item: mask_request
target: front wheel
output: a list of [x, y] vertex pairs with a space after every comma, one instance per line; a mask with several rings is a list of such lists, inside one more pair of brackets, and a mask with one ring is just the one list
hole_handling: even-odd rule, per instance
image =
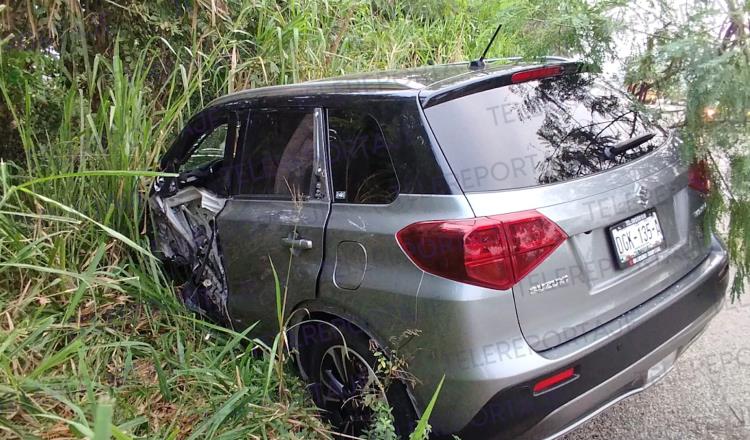
[[375, 417], [374, 407], [384, 404], [390, 406], [396, 434], [400, 438], [408, 438], [409, 434], [416, 424], [416, 413], [409, 397], [405, 384], [396, 380], [390, 381], [386, 389], [383, 379], [375, 371], [376, 359], [370, 348], [370, 340], [364, 332], [349, 325], [339, 325], [316, 323], [302, 327], [298, 336], [299, 366], [309, 383], [313, 398], [317, 406], [324, 410], [324, 418], [342, 434], [358, 437], [364, 434], [372, 427]]

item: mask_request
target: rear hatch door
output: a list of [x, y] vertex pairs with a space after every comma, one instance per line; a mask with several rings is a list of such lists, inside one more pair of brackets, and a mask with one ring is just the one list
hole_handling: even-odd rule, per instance
[[679, 155], [679, 142], [674, 134], [655, 123], [631, 99], [591, 74], [570, 74], [487, 89], [425, 107], [426, 117], [477, 217], [535, 209], [560, 226], [569, 238], [513, 288], [519, 323], [528, 343], [536, 350], [547, 349], [587, 333], [627, 311], [634, 308], [677, 281], [699, 263], [709, 251], [700, 220], [706, 207], [702, 195], [688, 186], [688, 172]]

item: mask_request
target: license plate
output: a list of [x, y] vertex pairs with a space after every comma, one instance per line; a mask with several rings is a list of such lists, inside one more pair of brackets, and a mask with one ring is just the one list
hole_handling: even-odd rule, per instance
[[664, 243], [664, 239], [656, 211], [649, 210], [610, 227], [609, 230], [619, 267], [623, 268], [632, 266], [654, 255], [662, 250]]

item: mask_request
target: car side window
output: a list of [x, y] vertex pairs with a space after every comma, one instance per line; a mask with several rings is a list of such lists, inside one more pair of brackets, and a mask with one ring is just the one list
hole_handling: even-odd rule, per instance
[[255, 110], [251, 112], [247, 133], [242, 152], [239, 183], [239, 195], [266, 196], [284, 198], [300, 197], [305, 199], [312, 194], [314, 153], [315, 143], [313, 110], [283, 109], [285, 110]]
[[199, 137], [195, 142], [192, 153], [189, 157], [179, 168], [180, 172], [198, 169], [223, 159], [228, 130], [228, 124], [226, 123], [216, 127], [211, 131]]
[[390, 204], [399, 194], [399, 184], [388, 148], [379, 123], [372, 115], [356, 111], [331, 109], [328, 113], [328, 131], [334, 195], [334, 201], [342, 203], [369, 204]]

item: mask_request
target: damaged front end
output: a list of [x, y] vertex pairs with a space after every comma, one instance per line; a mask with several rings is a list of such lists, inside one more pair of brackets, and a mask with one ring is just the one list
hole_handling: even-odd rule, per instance
[[230, 322], [227, 307], [227, 286], [224, 266], [221, 255], [216, 221], [216, 217], [223, 208], [226, 200], [205, 189], [192, 186], [178, 188], [176, 181], [168, 178], [158, 178], [149, 197], [151, 217], [151, 245], [153, 253], [162, 261], [168, 274], [177, 285], [177, 293], [188, 308], [205, 317], [226, 324]]

